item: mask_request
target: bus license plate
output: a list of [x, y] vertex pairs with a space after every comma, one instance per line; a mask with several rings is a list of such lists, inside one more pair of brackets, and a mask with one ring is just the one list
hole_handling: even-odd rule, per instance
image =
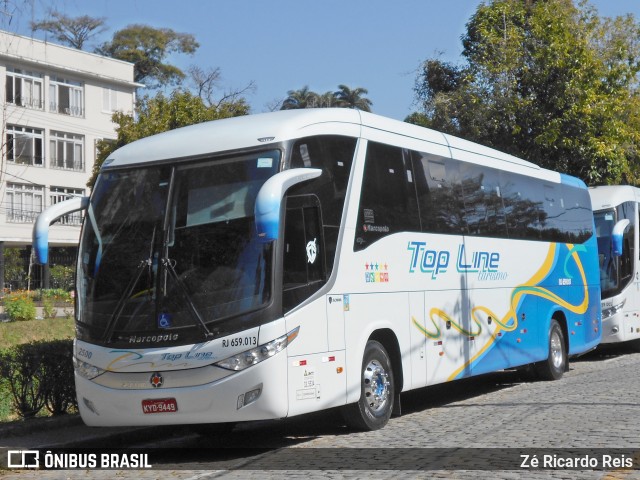
[[163, 399], [154, 399], [142, 400], [142, 409], [144, 414], [169, 413], [174, 413], [178, 411], [177, 402], [175, 398], [167, 398]]

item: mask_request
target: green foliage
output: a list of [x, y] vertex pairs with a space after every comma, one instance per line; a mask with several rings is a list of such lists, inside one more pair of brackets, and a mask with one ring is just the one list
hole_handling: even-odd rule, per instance
[[640, 70], [640, 28], [632, 17], [603, 20], [584, 2], [577, 6], [570, 0], [553, 0], [526, 2], [518, 0], [494, 0], [480, 5], [468, 24], [463, 43], [466, 65], [456, 66], [434, 59], [426, 60], [416, 83], [416, 96], [422, 106], [421, 116], [413, 116], [410, 120], [478, 142], [527, 159], [546, 167], [575, 175], [590, 184], [633, 182], [638, 180], [640, 99], [637, 94], [637, 75]]
[[5, 248], [4, 252], [5, 268], [5, 282], [13, 285], [13, 286], [26, 284], [27, 278], [27, 273], [21, 253], [21, 249], [17, 248]]
[[82, 49], [85, 43], [92, 37], [106, 30], [104, 18], [96, 18], [85, 15], [73, 18], [56, 11], [49, 11], [48, 15], [48, 19], [30, 23], [33, 31], [43, 31], [52, 34], [54, 39], [62, 44], [78, 49]]
[[372, 101], [363, 96], [369, 93], [366, 88], [357, 87], [353, 89], [343, 84], [338, 85], [339, 90], [334, 93], [334, 96], [338, 107], [356, 109], [368, 112], [371, 112]]
[[33, 418], [45, 406], [44, 390], [40, 388], [42, 378], [39, 369], [41, 358], [37, 351], [33, 350], [32, 343], [13, 348], [0, 354], [0, 376], [7, 381], [12, 398], [13, 409], [23, 418]]
[[[4, 421], [11, 418], [13, 408], [12, 410], [11, 394], [7, 383], [0, 375], [0, 422]], [[0, 359], [2, 354], [0, 351]]]
[[45, 407], [54, 415], [59, 415], [67, 412], [76, 407], [72, 360], [73, 340], [59, 340], [51, 342], [35, 342], [16, 346], [4, 351], [0, 352], [0, 382], [7, 385], [11, 394], [13, 410], [22, 418], [30, 418], [35, 416]]
[[52, 415], [61, 415], [73, 410], [77, 409], [77, 403], [75, 390], [73, 360], [73, 340], [58, 340], [50, 342], [42, 342], [38, 344], [38, 350], [42, 356], [42, 363], [41, 365], [43, 382], [41, 384], [44, 391], [45, 402], [45, 406]]
[[41, 289], [34, 292], [34, 300], [43, 302], [49, 300], [56, 305], [64, 304], [73, 305], [73, 299], [71, 293], [67, 290], [60, 288], [53, 288], [51, 289]]
[[291, 90], [287, 92], [287, 97], [282, 103], [280, 110], [312, 108], [326, 108], [330, 107], [351, 108], [371, 112], [372, 101], [363, 96], [369, 93], [367, 89], [359, 87], [352, 89], [344, 84], [338, 86], [339, 90], [335, 92], [327, 92], [323, 94], [319, 94], [310, 90], [307, 85], [298, 90]]
[[3, 304], [5, 312], [12, 321], [26, 321], [35, 320], [36, 316], [36, 310], [32, 295], [27, 292], [21, 291], [8, 293], [3, 299]]
[[117, 138], [116, 142], [99, 142], [97, 159], [94, 165], [92, 176], [87, 185], [93, 187], [102, 163], [115, 149], [142, 138], [173, 129], [203, 122], [248, 114], [250, 108], [244, 99], [222, 102], [217, 105], [207, 105], [202, 98], [184, 90], [177, 90], [166, 96], [161, 92], [152, 97], [145, 96], [138, 102], [136, 118], [121, 112], [114, 113], [113, 120], [116, 124]]
[[51, 284], [54, 288], [58, 289], [69, 290], [73, 288], [74, 280], [74, 267], [63, 265], [52, 265], [50, 268], [50, 278]]
[[55, 318], [57, 315], [57, 310], [54, 306], [53, 300], [47, 297], [42, 299], [43, 315], [44, 319], [48, 319]]
[[111, 42], [105, 43], [96, 51], [100, 54], [132, 63], [134, 64], [134, 81], [139, 82], [148, 82], [147, 87], [152, 88], [159, 86], [176, 85], [186, 76], [179, 68], [164, 62], [171, 53], [180, 53], [193, 54], [199, 46], [192, 34], [179, 33], [167, 28], [154, 28], [146, 25], [134, 24], [116, 32]]

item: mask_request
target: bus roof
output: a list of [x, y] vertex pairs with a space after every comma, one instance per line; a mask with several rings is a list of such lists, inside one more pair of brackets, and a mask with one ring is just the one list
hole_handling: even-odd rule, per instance
[[196, 157], [216, 152], [222, 152], [268, 145], [303, 136], [299, 131], [310, 125], [331, 122], [360, 124], [360, 116], [358, 111], [350, 109], [298, 109], [235, 117], [201, 123], [165, 132], [138, 140], [117, 150], [110, 155], [110, 167], [172, 159]]
[[540, 171], [545, 170], [532, 163], [487, 147], [459, 138], [429, 129], [358, 110], [339, 108], [306, 109], [288, 110], [223, 119], [189, 126], [165, 132], [133, 142], [113, 152], [105, 163], [103, 168], [117, 167], [173, 159], [198, 157], [212, 153], [263, 146], [309, 135], [305, 130], [323, 124], [332, 125], [332, 131], [340, 124], [348, 124], [352, 127], [365, 127], [397, 134], [406, 137], [447, 146], [454, 156], [469, 154], [493, 161], [497, 160]]
[[617, 186], [600, 186], [588, 188], [591, 198], [593, 210], [599, 210], [613, 208], [624, 202], [631, 201], [635, 202], [640, 200], [640, 189], [626, 185], [619, 185]]

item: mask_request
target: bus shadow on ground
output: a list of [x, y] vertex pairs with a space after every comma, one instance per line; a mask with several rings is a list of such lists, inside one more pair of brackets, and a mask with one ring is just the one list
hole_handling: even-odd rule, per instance
[[[275, 448], [289, 447], [302, 444], [321, 437], [349, 435], [356, 432], [345, 425], [340, 409], [336, 408], [286, 419], [243, 423], [237, 425], [234, 430], [221, 436], [201, 434], [197, 446], [208, 448], [229, 447], [233, 448], [247, 445], [247, 438], [250, 437], [253, 446]], [[514, 386], [525, 381], [522, 372], [512, 370], [496, 372], [410, 391], [402, 394], [401, 400], [402, 414], [405, 415], [443, 406]]]
[[[260, 449], [275, 449], [299, 446], [319, 438], [330, 436], [343, 436], [355, 433], [355, 431], [346, 426], [339, 407], [329, 410], [278, 420], [255, 421], [237, 424], [232, 431], [221, 433], [198, 433], [186, 426], [173, 430], [177, 448], [219, 449], [225, 460], [248, 458], [260, 453]], [[422, 388], [403, 393], [401, 397], [402, 414], [406, 415], [446, 406], [459, 402], [475, 398], [536, 380], [535, 376], [525, 369], [510, 369], [486, 374]], [[585, 355], [571, 359], [570, 363], [590, 361], [603, 361], [639, 352], [630, 344], [602, 345]], [[169, 437], [172, 432], [167, 431]]]
[[602, 361], [633, 354], [640, 353], [640, 344], [635, 344], [631, 342], [600, 344], [597, 348], [579, 357], [571, 359], [572, 362], [589, 361]]

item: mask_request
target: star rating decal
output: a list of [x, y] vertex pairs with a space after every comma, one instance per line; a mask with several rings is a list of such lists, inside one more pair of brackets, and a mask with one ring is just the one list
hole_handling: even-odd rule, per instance
[[365, 283], [389, 283], [389, 265], [385, 262], [370, 261], [365, 263]]

